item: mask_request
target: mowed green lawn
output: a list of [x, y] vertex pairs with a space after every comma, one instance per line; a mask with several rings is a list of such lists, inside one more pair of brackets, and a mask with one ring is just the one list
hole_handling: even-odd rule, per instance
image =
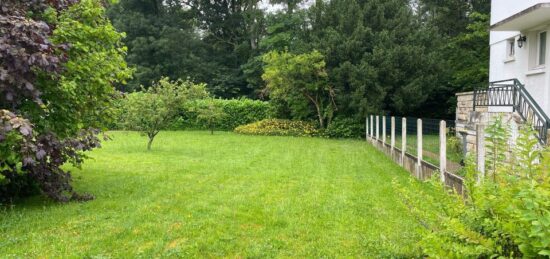
[[409, 257], [417, 254], [416, 244], [420, 227], [401, 204], [391, 184], [393, 178], [411, 188], [421, 188], [408, 182], [410, 175], [364, 141], [356, 140], [330, 140], [314, 138], [244, 136], [231, 133], [217, 133], [212, 136], [207, 132], [162, 132], [156, 139], [151, 152], [146, 151], [146, 139], [135, 133], [111, 132], [113, 140], [105, 143], [103, 148], [93, 151], [81, 170], [73, 169], [75, 190], [95, 194], [96, 200], [83, 203], [56, 204], [39, 197], [20, 202], [0, 213], [0, 257], [231, 257]]

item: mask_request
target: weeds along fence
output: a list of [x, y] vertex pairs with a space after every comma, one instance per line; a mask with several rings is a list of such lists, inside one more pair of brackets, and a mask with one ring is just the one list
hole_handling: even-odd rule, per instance
[[450, 121], [431, 119], [424, 119], [409, 117], [399, 117], [389, 116], [371, 115], [366, 117], [366, 139], [370, 142], [377, 148], [386, 154], [417, 178], [423, 180], [429, 179], [435, 174], [441, 172], [440, 177], [445, 184], [455, 190], [459, 193], [463, 194], [463, 178], [459, 176], [462, 166], [463, 153], [460, 143], [456, 137], [454, 121]]

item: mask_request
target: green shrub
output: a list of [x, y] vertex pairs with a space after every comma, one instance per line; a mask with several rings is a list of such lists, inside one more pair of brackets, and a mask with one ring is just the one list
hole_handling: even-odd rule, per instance
[[293, 136], [313, 136], [318, 134], [317, 130], [313, 124], [301, 121], [296, 121], [276, 119], [267, 119], [264, 120], [245, 125], [240, 126], [235, 129], [235, 132], [242, 134], [261, 135]]
[[[166, 126], [163, 130], [211, 130], [213, 125], [216, 130], [226, 130], [230, 131], [234, 129], [238, 126], [258, 121], [272, 117], [273, 109], [269, 102], [248, 99], [244, 98], [227, 100], [227, 99], [202, 98], [180, 103], [178, 109], [178, 114], [175, 119], [170, 125]], [[127, 110], [124, 106], [124, 98], [115, 102], [114, 116], [118, 118], [125, 118]], [[215, 122], [204, 118], [204, 112], [213, 110], [217, 111], [224, 116], [217, 116]], [[116, 130], [123, 130], [128, 129], [122, 122], [124, 121], [120, 119], [117, 122], [110, 125], [109, 129]]]
[[109, 130], [125, 130], [126, 128], [124, 119], [127, 115], [126, 102], [125, 97], [128, 95], [124, 93], [120, 93], [114, 97], [112, 101], [112, 106], [110, 110], [110, 117], [113, 119], [105, 123], [105, 127]]
[[120, 114], [122, 123], [126, 129], [138, 131], [149, 138], [147, 149], [150, 150], [153, 141], [155, 137], [160, 131], [168, 128], [177, 119], [179, 112], [178, 105], [182, 103], [187, 103], [204, 99], [208, 97], [205, 84], [195, 84], [189, 81], [185, 81], [181, 80], [171, 81], [167, 78], [162, 79], [143, 91], [132, 93], [127, 95], [123, 103], [124, 109], [124, 113]]
[[203, 108], [201, 107], [193, 111], [198, 112], [197, 118], [197, 122], [203, 125], [207, 126], [211, 133], [214, 134], [214, 130], [218, 128], [223, 120], [226, 116], [226, 115], [221, 106], [216, 106], [214, 102], [215, 99], [210, 99], [207, 107]]
[[323, 132], [322, 135], [326, 137], [333, 138], [359, 138], [364, 135], [365, 129], [362, 123], [350, 118], [335, 118], [331, 123]]
[[461, 153], [463, 148], [461, 139], [455, 136], [448, 136], [447, 139], [446, 147], [448, 152], [457, 153]]
[[[476, 165], [467, 159], [465, 182], [466, 196], [461, 196], [448, 193], [441, 182], [434, 179], [424, 193], [412, 191], [397, 184], [397, 189], [405, 205], [426, 229], [423, 233], [419, 244], [427, 257], [442, 258], [540, 258], [550, 256], [550, 179], [549, 175], [550, 153], [539, 150], [537, 141], [530, 127], [523, 127], [515, 147], [511, 148], [505, 145], [509, 131], [499, 118], [487, 129], [489, 153], [486, 173], [483, 178], [476, 170]], [[509, 156], [505, 155], [508, 149], [512, 152]], [[478, 182], [478, 178], [484, 179]]]
[[215, 109], [221, 109], [221, 112], [225, 115], [218, 118], [216, 125], [216, 129], [221, 130], [232, 130], [239, 126], [269, 118], [271, 117], [272, 111], [271, 105], [267, 102], [242, 98], [240, 99], [232, 99], [228, 100], [224, 99], [202, 99], [182, 104], [178, 118], [174, 124], [169, 128], [173, 130], [188, 129], [206, 130], [211, 128], [208, 122], [200, 118], [200, 111], [208, 109], [213, 105]]
[[[446, 145], [447, 149], [447, 158], [451, 161], [459, 163], [463, 163], [464, 158], [464, 154], [462, 140], [458, 137], [454, 135], [451, 135], [454, 133], [448, 133], [447, 136], [447, 141]], [[462, 176], [465, 175], [459, 171], [460, 172], [455, 172]]]

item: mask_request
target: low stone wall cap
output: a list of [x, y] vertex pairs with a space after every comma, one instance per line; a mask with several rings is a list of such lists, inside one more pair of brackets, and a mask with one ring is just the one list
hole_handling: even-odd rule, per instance
[[454, 94], [457, 96], [468, 95], [473, 95], [474, 92], [472, 91], [468, 92], [463, 92]]

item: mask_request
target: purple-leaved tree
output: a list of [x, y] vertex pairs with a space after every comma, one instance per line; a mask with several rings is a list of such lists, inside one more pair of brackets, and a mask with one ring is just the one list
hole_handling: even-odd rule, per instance
[[[72, 189], [70, 173], [60, 169], [67, 162], [79, 167], [85, 158], [84, 152], [100, 146], [97, 129], [103, 121], [115, 92], [113, 83], [123, 83], [131, 74], [124, 61], [125, 49], [120, 43], [121, 35], [116, 32], [104, 14], [104, 9], [99, 0], [34, 0], [30, 1], [4, 0], [0, 2], [0, 202], [8, 202], [18, 197], [31, 194], [37, 190], [58, 201], [90, 199], [91, 195], [79, 195]], [[99, 62], [89, 62], [93, 58], [99, 58]], [[101, 42], [96, 41], [97, 37], [103, 37]], [[83, 76], [88, 71], [89, 75]]]

